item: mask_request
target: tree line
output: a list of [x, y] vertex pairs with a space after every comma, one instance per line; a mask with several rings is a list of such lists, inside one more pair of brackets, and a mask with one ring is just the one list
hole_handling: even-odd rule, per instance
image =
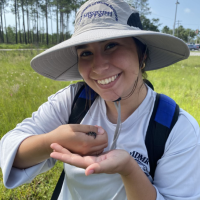
[[[41, 44], [51, 45], [59, 43], [71, 37], [69, 30], [70, 23], [69, 18], [77, 12], [77, 9], [87, 0], [0, 0], [0, 43], [9, 43], [13, 44], [15, 43], [36, 44], [40, 45]], [[129, 4], [136, 8], [140, 13], [143, 26], [144, 30], [160, 31], [159, 28], [161, 25], [158, 18], [149, 19], [145, 16], [151, 14], [149, 5], [148, 0], [126, 0]], [[196, 36], [194, 30], [188, 29], [184, 29], [184, 26], [180, 26], [176, 29], [175, 34], [186, 42], [190, 39], [190, 41]], [[15, 25], [11, 27], [6, 25], [6, 13], [11, 12], [14, 15]], [[172, 31], [169, 27], [165, 26], [161, 31], [168, 34], [172, 34]], [[56, 32], [52, 30], [55, 25], [56, 23]]]
[[[80, 0], [1, 0], [0, 5], [0, 42], [5, 43], [23, 43], [27, 44], [34, 43], [46, 43], [47, 45], [52, 44], [58, 43], [63, 41], [70, 37], [70, 34], [68, 30], [69, 23], [69, 19], [70, 15], [77, 12], [77, 9], [86, 1]], [[6, 12], [11, 12], [14, 16], [15, 22], [15, 27], [6, 26]], [[56, 20], [56, 33], [53, 33], [53, 24]], [[51, 29], [51, 33], [49, 33], [49, 29]]]
[[[175, 30], [175, 34], [174, 34], [175, 36], [180, 38], [186, 42], [189, 43], [200, 43], [200, 35], [198, 30], [194, 30], [187, 28], [185, 28], [182, 25], [178, 26]], [[163, 33], [171, 34], [171, 35], [173, 34], [173, 30], [168, 27], [169, 26], [164, 26], [162, 30]]]

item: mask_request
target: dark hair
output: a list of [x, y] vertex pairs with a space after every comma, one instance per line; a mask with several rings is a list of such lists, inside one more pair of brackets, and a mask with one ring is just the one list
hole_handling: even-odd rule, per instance
[[[144, 62], [146, 65], [146, 63], [149, 58], [149, 52], [147, 46], [140, 41], [136, 38], [133, 38], [134, 41], [136, 45], [137, 49], [139, 64], [140, 68], [143, 64], [142, 62]], [[142, 75], [145, 80], [147, 77], [147, 75], [144, 67], [142, 70]], [[144, 58], [145, 54], [145, 50], [146, 52], [146, 58]]]
[[86, 110], [87, 107], [90, 108], [92, 104], [92, 99], [94, 99], [98, 96], [100, 95], [94, 91], [89, 87], [85, 81], [84, 82], [85, 89], [86, 95], [86, 99], [87, 99], [85, 107]]

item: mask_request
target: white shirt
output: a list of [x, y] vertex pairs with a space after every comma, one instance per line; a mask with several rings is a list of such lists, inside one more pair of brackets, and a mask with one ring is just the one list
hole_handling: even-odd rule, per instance
[[[199, 183], [200, 177], [200, 139], [199, 126], [195, 119], [181, 108], [179, 117], [177, 122], [172, 130], [166, 143], [164, 154], [158, 162], [156, 170], [153, 184], [157, 192], [157, 200], [200, 200], [200, 187]], [[51, 158], [35, 166], [22, 170], [12, 167], [16, 152], [21, 142], [26, 138], [32, 135], [47, 133], [63, 124], [67, 124], [71, 111], [71, 106], [78, 87], [78, 85], [71, 85], [61, 90], [54, 95], [50, 96], [47, 102], [42, 105], [38, 110], [32, 114], [32, 118], [26, 119], [13, 130], [8, 133], [1, 139], [0, 148], [0, 165], [2, 169], [4, 183], [7, 188], [14, 188], [22, 184], [30, 182], [35, 176], [48, 170], [53, 167], [56, 161]], [[94, 200], [123, 200], [127, 199], [123, 183], [119, 174], [95, 174], [85, 177], [84, 170], [64, 163], [64, 167], [66, 174], [59, 200]], [[145, 140], [146, 132], [156, 96], [155, 92], [148, 88], [147, 96], [134, 113], [125, 120], [121, 125], [121, 129], [119, 137], [117, 141], [117, 149], [124, 149], [136, 160], [141, 168], [150, 180], [148, 156], [145, 144]], [[116, 124], [112, 124], [106, 116], [106, 108], [104, 100], [98, 96], [91, 108], [80, 124], [96, 125], [100, 125], [105, 129], [108, 134], [108, 147], [103, 151], [107, 151], [111, 146], [114, 135]]]

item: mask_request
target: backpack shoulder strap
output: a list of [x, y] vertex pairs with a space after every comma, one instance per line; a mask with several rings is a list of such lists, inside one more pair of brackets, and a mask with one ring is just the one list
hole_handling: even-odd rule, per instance
[[156, 94], [156, 99], [154, 104], [154, 108], [149, 122], [149, 126], [148, 126], [146, 135], [145, 142], [148, 153], [149, 160], [150, 166], [150, 174], [154, 179], [155, 170], [157, 165], [157, 161], [161, 158], [164, 152], [165, 144], [170, 133], [175, 124], [178, 119], [179, 113], [179, 107], [174, 100], [167, 96], [163, 94]]
[[57, 200], [61, 191], [62, 186], [64, 181], [65, 173], [64, 169], [63, 169], [58, 181], [52, 195], [51, 200]]
[[83, 84], [77, 93], [74, 99], [71, 110], [71, 115], [70, 115], [68, 124], [79, 124], [86, 114], [90, 108], [97, 96], [97, 95], [88, 85], [84, 84]]
[[[72, 106], [71, 111], [71, 115], [70, 115], [68, 124], [79, 124], [86, 114], [94, 101], [97, 95], [90, 87], [85, 84], [83, 84], [78, 91], [75, 96]], [[63, 169], [56, 186], [52, 195], [51, 200], [57, 200], [61, 191], [62, 186], [64, 181], [65, 173], [64, 169]], [[90, 101], [88, 104], [88, 100]]]
[[143, 79], [143, 82], [149, 86], [153, 91], [154, 89], [154, 87], [150, 81], [146, 79]]

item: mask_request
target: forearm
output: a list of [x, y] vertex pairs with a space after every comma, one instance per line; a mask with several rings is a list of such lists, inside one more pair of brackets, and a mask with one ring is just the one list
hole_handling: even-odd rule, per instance
[[49, 158], [52, 151], [51, 147], [50, 149], [50, 144], [48, 144], [47, 135], [49, 134], [43, 134], [41, 135], [36, 135], [26, 138], [20, 145], [17, 152], [13, 165], [14, 167], [24, 169], [35, 165]]
[[131, 163], [130, 163], [129, 167], [131, 167], [131, 173], [127, 175], [121, 175], [125, 187], [127, 198], [129, 200], [156, 200], [156, 191], [155, 189], [145, 174], [138, 165], [134, 159], [131, 159]]
[[[13, 166], [19, 168], [27, 168], [37, 164], [49, 158], [53, 150], [52, 150], [50, 146], [52, 143], [56, 143], [60, 145], [64, 148], [77, 154], [84, 155], [92, 155], [98, 152], [103, 152], [103, 150], [107, 145], [107, 135], [102, 128], [96, 127], [97, 126], [70, 124], [72, 125], [63, 125], [48, 133], [39, 135], [35, 135], [28, 138], [23, 141], [19, 147], [14, 162]], [[97, 134], [97, 138], [92, 137], [87, 135], [88, 132], [94, 132]]]

